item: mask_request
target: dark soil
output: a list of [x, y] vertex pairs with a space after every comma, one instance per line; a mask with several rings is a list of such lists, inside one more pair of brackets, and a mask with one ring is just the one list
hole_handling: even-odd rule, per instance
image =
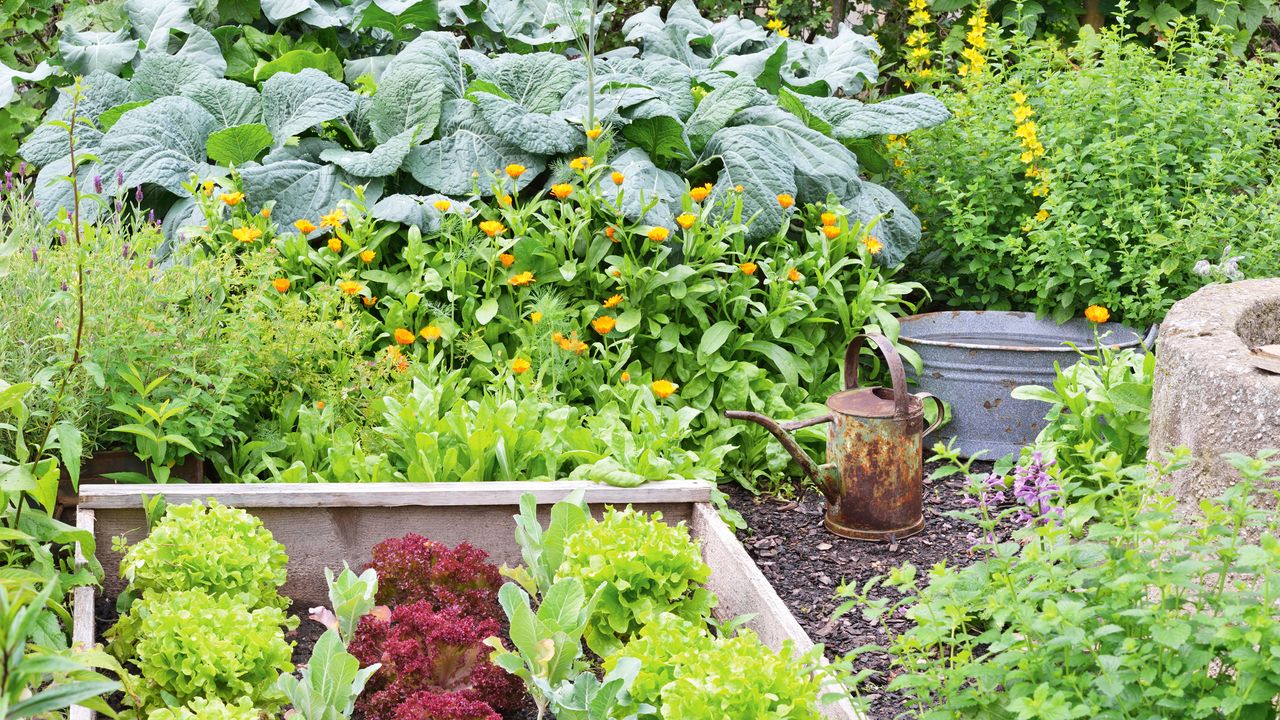
[[[866, 581], [910, 561], [924, 574], [933, 564], [944, 561], [954, 568], [974, 563], [971, 537], [977, 530], [974, 525], [946, 514], [963, 508], [965, 476], [957, 474], [931, 482], [925, 480], [924, 495], [925, 530], [919, 534], [896, 542], [876, 543], [841, 538], [827, 531], [822, 524], [824, 505], [821, 495], [810, 489], [799, 502], [756, 496], [739, 487], [726, 488], [731, 506], [743, 515], [750, 529], [738, 536], [773, 587], [814, 641], [825, 645], [828, 658], [835, 658], [863, 645], [888, 645], [889, 639], [881, 627], [863, 621], [857, 609], [832, 623], [832, 612], [844, 601], [834, 595], [842, 582], [861, 587]], [[869, 703], [868, 720], [892, 720], [906, 710], [903, 696], [883, 690], [891, 678], [888, 655], [876, 653], [861, 656], [859, 667], [877, 671], [862, 689], [862, 698]], [[893, 616], [887, 623], [895, 631], [906, 630], [907, 619]], [[877, 587], [871, 597], [899, 599], [897, 592]], [[988, 472], [990, 464], [974, 463], [973, 472]], [[923, 475], [927, 478], [936, 465], [926, 465]]]

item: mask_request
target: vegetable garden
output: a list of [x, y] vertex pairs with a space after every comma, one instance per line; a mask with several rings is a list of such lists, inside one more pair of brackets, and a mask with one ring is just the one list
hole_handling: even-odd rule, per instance
[[[1274, 4], [1099, 3], [835, 2], [600, 4], [575, 0], [17, 0], [0, 8], [0, 422], [2, 718], [186, 720], [564, 720], [996, 718], [1274, 718], [1280, 695], [1276, 481], [1280, 476], [1279, 410], [1231, 400], [1246, 431], [1216, 434], [1214, 449], [1173, 447], [1150, 427], [1181, 428], [1178, 381], [1187, 336], [1212, 337], [1243, 385], [1280, 393], [1280, 298], [1254, 278], [1280, 277], [1280, 73]], [[1256, 301], [1238, 326], [1187, 331], [1187, 311], [1165, 344], [1158, 327], [1171, 308], [1200, 291]]]

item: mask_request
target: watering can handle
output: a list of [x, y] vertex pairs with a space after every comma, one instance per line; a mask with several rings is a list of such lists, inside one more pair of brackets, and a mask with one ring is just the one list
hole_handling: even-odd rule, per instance
[[844, 377], [846, 390], [859, 388], [859, 357], [864, 342], [869, 341], [874, 345], [886, 362], [890, 371], [895, 407], [895, 418], [906, 418], [909, 414], [909, 404], [905, 374], [900, 356], [890, 341], [881, 335], [868, 333], [858, 335], [849, 343], [845, 355]]

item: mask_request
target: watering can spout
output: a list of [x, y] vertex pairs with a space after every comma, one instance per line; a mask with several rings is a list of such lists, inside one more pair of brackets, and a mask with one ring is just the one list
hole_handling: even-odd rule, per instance
[[817, 464], [795, 441], [789, 433], [802, 428], [831, 421], [831, 415], [826, 415], [808, 419], [791, 421], [781, 423], [761, 414], [748, 411], [725, 411], [725, 417], [732, 420], [746, 420], [760, 425], [769, 431], [795, 459], [807, 476], [813, 480], [828, 502], [835, 503], [840, 495], [840, 480], [837, 466], [833, 463]]

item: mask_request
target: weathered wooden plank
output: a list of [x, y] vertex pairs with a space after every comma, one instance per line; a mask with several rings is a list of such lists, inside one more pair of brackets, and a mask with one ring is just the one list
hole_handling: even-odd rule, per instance
[[109, 485], [81, 485], [79, 507], [93, 509], [137, 508], [140, 495], [164, 494], [172, 502], [211, 499], [229, 505], [258, 508], [279, 507], [388, 507], [411, 506], [444, 507], [471, 506], [515, 506], [524, 493], [534, 493], [540, 505], [557, 502], [576, 490], [583, 489], [587, 503], [633, 504], [709, 502], [713, 485], [707, 481], [673, 480], [648, 483], [634, 488], [617, 488], [593, 482], [564, 480], [551, 482], [502, 481], [465, 483], [338, 483]]
[[[95, 640], [95, 589], [91, 586], [82, 586], [74, 589], [72, 598], [73, 604], [72, 611], [73, 615], [72, 636], [73, 647], [91, 647]], [[92, 509], [78, 509], [76, 515], [76, 528], [93, 533], [95, 529], [95, 515]], [[87, 707], [72, 705], [69, 714], [70, 720], [93, 720], [95, 713]], [[75, 567], [80, 568], [87, 562], [81, 544], [77, 543], [75, 553]]]

